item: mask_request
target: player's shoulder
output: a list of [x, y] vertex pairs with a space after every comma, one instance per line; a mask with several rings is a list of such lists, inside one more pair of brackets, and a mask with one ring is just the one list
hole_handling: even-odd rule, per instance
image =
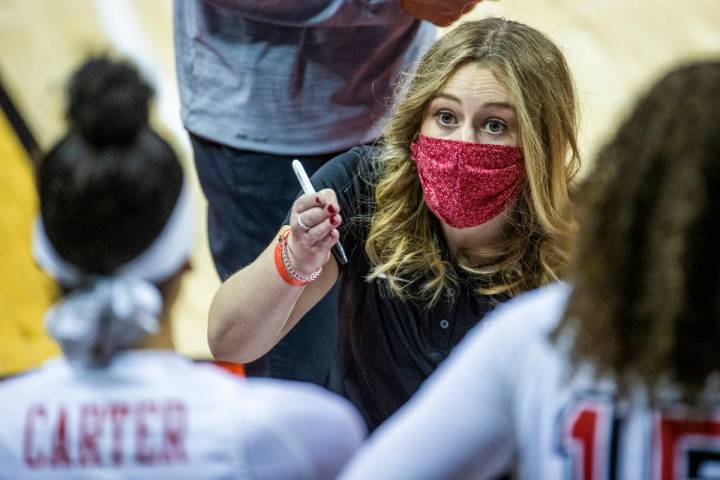
[[281, 411], [291, 415], [295, 414], [302, 415], [312, 415], [316, 413], [323, 415], [355, 415], [355, 409], [348, 400], [314, 384], [309, 383], [275, 379], [266, 379], [254, 378], [248, 380], [245, 385], [244, 395], [246, 404], [253, 405], [255, 412], [259, 409], [277, 412]]
[[190, 384], [195, 386], [194, 389], [201, 395], [209, 391], [219, 394], [230, 401], [238, 397], [243, 396], [246, 388], [247, 379], [230, 372], [224, 368], [210, 362], [189, 362], [186, 374], [189, 378], [184, 379]]
[[335, 478], [341, 467], [358, 447], [366, 435], [366, 426], [361, 416], [350, 402], [318, 386], [312, 384], [273, 379], [252, 379], [247, 380], [244, 398], [239, 411], [242, 427], [242, 442], [243, 456], [249, 459], [251, 471], [264, 472], [263, 478]]
[[527, 338], [545, 335], [556, 327], [564, 313], [566, 304], [571, 291], [571, 286], [563, 282], [558, 282], [523, 293], [500, 305], [492, 312], [488, 316], [485, 322], [485, 328], [495, 335], [504, 337]]
[[38, 388], [39, 385], [63, 381], [63, 377], [68, 374], [68, 369], [65, 361], [62, 357], [50, 359], [41, 365], [5, 378], [0, 383], [0, 391], [4, 394], [11, 392], [20, 392], [25, 390]]
[[314, 384], [284, 380], [251, 378], [246, 383], [242, 400], [240, 416], [244, 418], [243, 424], [247, 427], [244, 434], [249, 443], [256, 437], [264, 438], [269, 435], [286, 436], [304, 436], [312, 431], [321, 432], [324, 439], [338, 436], [337, 442], [350, 441], [354, 444], [359, 443], [366, 434], [365, 423], [357, 409], [346, 399]]
[[564, 282], [555, 282], [539, 288], [522, 293], [509, 301], [501, 305], [498, 310], [503, 310], [505, 315], [516, 317], [530, 313], [535, 313], [537, 318], [547, 319], [546, 321], [555, 317], [558, 312], [563, 313], [565, 305], [572, 289], [568, 283]]

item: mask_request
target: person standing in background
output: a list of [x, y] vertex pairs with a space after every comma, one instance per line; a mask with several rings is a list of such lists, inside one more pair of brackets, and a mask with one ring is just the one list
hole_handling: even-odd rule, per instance
[[[390, 105], [386, 99], [401, 71], [410, 67], [435, 39], [435, 25], [448, 26], [473, 7], [479, 0], [331, 0], [258, 2], [247, 0], [175, 0], [174, 19], [176, 59], [184, 125], [190, 133], [199, 178], [208, 202], [208, 232], [212, 256], [222, 281], [255, 259], [274, 234], [299, 190], [289, 162], [299, 157], [310, 175], [331, 158], [353, 146], [373, 142]], [[326, 384], [332, 362], [336, 335], [336, 296], [332, 293], [307, 314], [306, 320], [266, 357], [247, 367], [248, 373]]]

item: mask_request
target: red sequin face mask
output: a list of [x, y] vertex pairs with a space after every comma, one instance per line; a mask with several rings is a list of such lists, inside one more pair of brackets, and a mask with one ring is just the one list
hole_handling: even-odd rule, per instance
[[441, 221], [452, 227], [459, 228], [467, 228], [483, 224], [500, 214], [519, 193], [521, 182], [525, 174], [522, 149], [518, 147], [490, 144], [483, 144], [435, 138], [422, 135], [411, 146], [412, 158], [417, 166], [425, 200], [428, 207]]

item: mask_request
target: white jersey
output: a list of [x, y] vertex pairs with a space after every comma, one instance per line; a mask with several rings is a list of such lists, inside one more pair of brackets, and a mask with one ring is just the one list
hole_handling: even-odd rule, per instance
[[376, 431], [366, 446], [360, 450], [341, 477], [347, 479], [393, 479], [496, 478], [499, 473], [511, 471], [520, 479], [653, 480], [720, 478], [720, 414], [690, 415], [680, 406], [651, 411], [640, 389], [626, 402], [613, 401], [614, 384], [594, 381], [587, 371], [569, 375], [567, 356], [548, 337], [563, 315], [570, 289], [567, 285], [557, 284], [526, 294], [498, 308], [488, 319], [488, 323], [471, 333], [406, 406]]
[[315, 386], [278, 380], [240, 379], [213, 365], [196, 364], [169, 351], [143, 350], [119, 353], [107, 368], [94, 370], [75, 370], [63, 359], [51, 361], [37, 371], [0, 383], [0, 479], [24, 480], [41, 479], [300, 479], [333, 478], [364, 437], [365, 427], [361, 417], [347, 401]]

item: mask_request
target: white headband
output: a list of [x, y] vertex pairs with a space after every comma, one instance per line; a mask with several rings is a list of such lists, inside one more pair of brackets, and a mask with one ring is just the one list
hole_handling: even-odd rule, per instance
[[32, 246], [34, 258], [44, 271], [66, 287], [81, 287], [62, 299], [47, 312], [45, 319], [48, 330], [60, 345], [65, 355], [71, 363], [86, 366], [96, 366], [106, 363], [116, 351], [132, 346], [142, 336], [156, 332], [159, 325], [157, 319], [162, 310], [162, 297], [154, 284], [164, 281], [180, 270], [189, 257], [194, 243], [195, 217], [188, 186], [183, 185], [176, 205], [161, 233], [143, 253], [106, 275], [86, 274], [62, 259], [49, 241], [41, 219], [37, 219], [34, 224]]

